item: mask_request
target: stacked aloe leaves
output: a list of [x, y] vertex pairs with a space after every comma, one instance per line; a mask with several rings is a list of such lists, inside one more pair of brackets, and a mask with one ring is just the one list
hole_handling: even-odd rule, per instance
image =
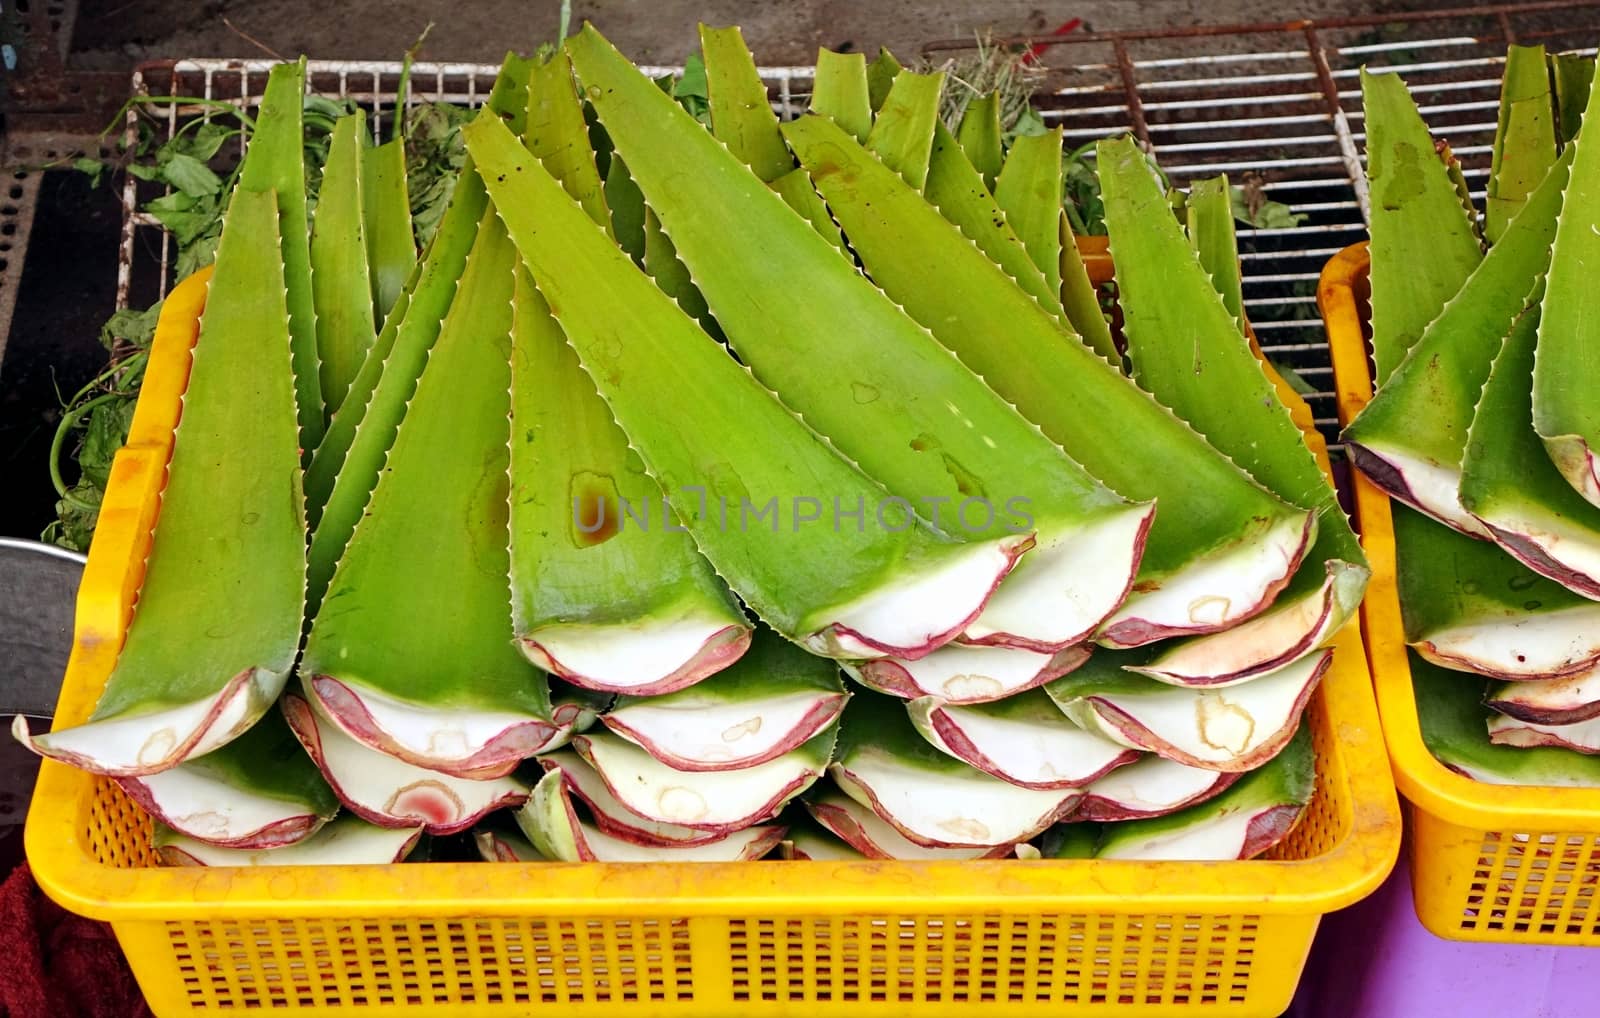
[[[222, 237], [144, 586], [120, 660], [89, 724], [23, 740], [39, 752], [116, 779], [159, 819], [168, 861], [213, 864], [390, 861], [419, 839], [472, 829], [485, 859], [600, 861], [790, 858], [1249, 858], [1285, 837], [1311, 799], [1315, 766], [1304, 711], [1367, 580], [1365, 561], [1324, 474], [1246, 336], [1227, 181], [1171, 196], [1130, 139], [1102, 142], [1098, 158], [1124, 328], [1114, 337], [1066, 223], [1060, 131], [1004, 142], [995, 102], [971, 102], [958, 123], [941, 122], [942, 75], [904, 70], [891, 57], [822, 53], [810, 112], [780, 124], [738, 30], [701, 28], [707, 94], [694, 110], [587, 28], [550, 55], [507, 59], [484, 112], [464, 130], [468, 158], [442, 222], [421, 258], [403, 243], [404, 176], [378, 173], [358, 120], [342, 125], [308, 229], [296, 136], [301, 67], [276, 69]], [[242, 408], [235, 388], [247, 374], [264, 397]]]
[[1593, 270], [1600, 243], [1600, 143], [1578, 129], [1596, 116], [1592, 58], [1547, 56], [1542, 47], [1512, 47], [1508, 54], [1485, 211], [1479, 218], [1447, 146], [1439, 154], [1402, 82], [1392, 74], [1363, 77], [1372, 214], [1372, 338], [1377, 395], [1345, 431], [1356, 464], [1394, 499], [1399, 591], [1424, 739], [1443, 764], [1480, 782], [1600, 786], [1600, 676], [1600, 489], [1595, 480], [1597, 346], [1600, 341]]

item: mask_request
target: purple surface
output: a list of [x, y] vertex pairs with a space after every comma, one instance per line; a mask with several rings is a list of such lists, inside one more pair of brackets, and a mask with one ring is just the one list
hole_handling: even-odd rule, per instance
[[1323, 920], [1288, 1018], [1479, 1018], [1574, 1018], [1600, 1014], [1600, 949], [1455, 942], [1438, 938], [1422, 927], [1413, 909], [1407, 854], [1403, 854], [1394, 872], [1376, 894]]

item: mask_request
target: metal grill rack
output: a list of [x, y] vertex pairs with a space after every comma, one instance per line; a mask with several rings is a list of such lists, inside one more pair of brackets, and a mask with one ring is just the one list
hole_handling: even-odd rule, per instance
[[[1600, 3], [1561, 1], [1331, 21], [1056, 37], [1046, 42], [1047, 87], [1034, 99], [1048, 123], [1062, 125], [1070, 149], [1108, 135], [1131, 131], [1152, 150], [1176, 185], [1225, 171], [1237, 183], [1247, 181], [1307, 218], [1290, 229], [1240, 229], [1247, 310], [1268, 356], [1303, 379], [1318, 424], [1332, 442], [1338, 430], [1330, 362], [1315, 299], [1317, 275], [1326, 258], [1364, 235], [1366, 195], [1360, 160], [1364, 137], [1358, 76], [1361, 65], [1404, 74], [1436, 136], [1450, 141], [1480, 202], [1496, 123], [1499, 82], [1508, 40], [1591, 53], [1600, 37]], [[134, 93], [200, 96], [253, 106], [259, 99], [270, 61], [188, 60], [136, 70]], [[170, 242], [157, 223], [137, 211], [140, 184], [130, 177], [124, 196], [124, 227], [118, 287], [119, 306], [126, 306], [131, 291], [153, 300], [169, 283]], [[371, 110], [378, 125], [393, 115], [400, 65], [371, 62], [311, 62], [311, 89], [354, 98]], [[497, 68], [486, 64], [416, 64], [409, 101], [447, 101], [476, 106], [486, 98]], [[806, 67], [762, 69], [780, 116], [793, 116], [806, 106], [813, 71]], [[169, 134], [189, 118], [211, 116], [206, 109], [168, 106], [162, 113]], [[970, 42], [928, 44], [923, 53], [936, 62]], [[674, 68], [646, 68], [652, 74], [672, 73]]]

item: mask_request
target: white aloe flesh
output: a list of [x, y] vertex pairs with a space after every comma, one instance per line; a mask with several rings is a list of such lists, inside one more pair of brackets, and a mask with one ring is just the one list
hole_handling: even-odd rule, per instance
[[467, 829], [493, 810], [520, 805], [529, 793], [526, 784], [511, 776], [482, 780], [463, 779], [410, 764], [349, 737], [305, 698], [287, 692], [280, 704], [285, 718], [344, 806], [367, 821], [382, 826], [413, 827], [421, 824], [432, 835], [448, 835]]
[[749, 651], [731, 666], [682, 691], [647, 697], [625, 696], [602, 718], [606, 726], [677, 770], [733, 770], [764, 763], [793, 750], [836, 721], [848, 698], [834, 661], [812, 655], [763, 628], [756, 636]]
[[385, 828], [348, 815], [335, 818], [310, 837], [288, 846], [264, 849], [223, 848], [182, 835], [158, 825], [153, 835], [153, 845], [163, 864], [171, 866], [241, 867], [378, 865], [403, 862], [416, 846], [423, 833], [421, 828]]
[[882, 818], [908, 840], [928, 848], [994, 848], [1028, 840], [1071, 811], [1080, 797], [1076, 791], [1029, 789], [1000, 780], [941, 752], [921, 737], [899, 701], [873, 693], [856, 693], [841, 723], [839, 745], [828, 771], [841, 791]]
[[[275, 196], [238, 188], [229, 207], [197, 340], [142, 586], [124, 644], [88, 723], [32, 737], [20, 715], [13, 721], [13, 735], [35, 752], [101, 775], [153, 775], [224, 745], [250, 729], [272, 706], [294, 664], [306, 591], [306, 534], [288, 321]], [[164, 344], [187, 342], [183, 329], [163, 332]]]
[[[678, 308], [572, 201], [496, 118], [488, 116], [463, 131], [540, 292], [556, 310], [569, 343], [702, 552], [752, 610], [782, 635], [824, 656], [871, 657], [894, 653], [917, 657], [952, 639], [977, 616], [994, 588], [1033, 539], [1028, 533], [962, 544], [909, 517], [902, 529], [880, 524], [872, 508], [887, 496], [881, 487], [825, 445]], [[806, 491], [866, 510], [858, 525], [807, 525], [793, 501]], [[746, 529], [739, 520], [745, 504], [771, 510]]]
[[539, 762], [546, 772], [558, 768], [563, 774], [570, 793], [575, 796], [587, 807], [596, 826], [603, 832], [620, 839], [646, 845], [691, 845], [707, 843], [723, 837], [721, 833], [653, 820], [633, 812], [618, 799], [590, 764], [574, 750], [567, 749], [541, 755]]
[[1494, 744], [1521, 748], [1552, 747], [1589, 755], [1600, 754], [1600, 718], [1562, 724], [1539, 724], [1497, 713], [1490, 716], [1488, 723], [1489, 740]]
[[367, 510], [349, 541], [310, 630], [300, 668], [306, 691], [343, 731], [369, 746], [418, 766], [467, 778], [499, 777], [558, 737], [546, 679], [513, 646], [506, 521], [508, 489], [511, 317], [516, 251], [491, 211], [483, 220], [454, 301], [438, 334]]
[[1116, 655], [1100, 653], [1081, 669], [1046, 686], [1051, 699], [1078, 724], [1131, 748], [1147, 751], [1189, 766], [1229, 772], [1250, 771], [1271, 759], [1290, 741], [1316, 685], [1331, 662], [1331, 650], [1314, 652], [1274, 672], [1235, 687], [1196, 689], [1175, 687], [1120, 669]]
[[1138, 758], [1138, 752], [1074, 724], [1056, 707], [1044, 690], [1036, 689], [992, 703], [960, 706], [927, 696], [907, 706], [914, 725], [930, 744], [949, 755], [1009, 783], [1036, 789], [1081, 789]]
[[[510, 536], [513, 621], [520, 646], [535, 665], [565, 680], [590, 689], [646, 695], [683, 688], [728, 665], [744, 651], [751, 631], [742, 613], [684, 529], [668, 518], [658, 487], [628, 443], [535, 287], [519, 286], [514, 295], [512, 359]], [[567, 58], [559, 53], [530, 72], [528, 140], [532, 152], [596, 224], [609, 228], [610, 217]], [[627, 514], [642, 511], [644, 523]]]
[[1008, 646], [969, 646], [954, 641], [919, 659], [881, 658], [845, 664], [845, 669], [858, 681], [872, 689], [909, 700], [932, 695], [952, 703], [980, 703], [1003, 699], [1039, 686], [1069, 672], [1086, 661], [1092, 649], [1080, 644], [1050, 653]]
[[[1564, 193], [1542, 308], [1532, 394], [1533, 422], [1549, 456], [1571, 487], [1590, 503], [1600, 507], [1600, 468], [1596, 451], [1600, 444], [1600, 412], [1592, 395], [1595, 381], [1594, 348], [1600, 337], [1594, 311], [1593, 265], [1600, 256], [1600, 239], [1594, 228], [1600, 217], [1600, 146], [1579, 137], [1567, 146], [1575, 150], [1570, 183]], [[1592, 89], [1583, 118], [1586, 123], [1600, 119], [1600, 89]]]
[[1135, 762], [1119, 768], [1087, 785], [1083, 798], [1074, 814], [1075, 819], [1102, 821], [1117, 821], [1164, 815], [1190, 806], [1221, 793], [1239, 778], [1238, 774], [1193, 767], [1149, 753]]
[[642, 749], [614, 734], [587, 734], [573, 739], [574, 748], [597, 773], [624, 808], [644, 818], [702, 830], [729, 833], [775, 816], [785, 803], [809, 787], [823, 774], [834, 744], [837, 729], [828, 729], [793, 751], [762, 764], [733, 771], [680, 771], [660, 762]]
[[1559, 678], [1493, 683], [1485, 700], [1486, 705], [1499, 713], [1531, 723], [1553, 725], [1573, 724], [1600, 717], [1600, 667]]
[[[972, 243], [937, 210], [830, 123], [808, 116], [783, 127], [876, 283], [968, 366], [1076, 460], [1126, 497], [1157, 502], [1159, 507], [1143, 541], [1136, 580], [1121, 605], [1097, 628], [1097, 638], [1118, 647], [1227, 628], [1265, 609], [1300, 560], [1314, 531], [1314, 519], [1261, 488], [1093, 351]], [[1108, 587], [1118, 574], [1107, 568], [1101, 578]], [[1043, 531], [1040, 545], [1052, 546]]]
[[1263, 853], [1289, 835], [1302, 816], [1315, 788], [1315, 762], [1309, 730], [1302, 729], [1280, 755], [1265, 765], [1239, 778], [1223, 793], [1197, 805], [1164, 816], [1105, 825], [1095, 854], [1096, 858], [1153, 861], [1196, 861], [1249, 859]]
[[1010, 853], [1010, 845], [991, 848], [950, 848], [924, 846], [909, 840], [870, 808], [839, 792], [833, 791], [804, 801], [804, 805], [815, 821], [865, 858], [911, 860], [996, 858]]
[[[843, 453], [936, 527], [972, 539], [1038, 531], [1038, 564], [1028, 555], [977, 621], [978, 640], [1052, 651], [1079, 641], [1124, 598], [1136, 568], [1151, 507], [1133, 504], [1114, 494], [968, 370], [768, 189], [747, 187], [750, 171], [589, 27], [567, 43], [600, 120], [692, 273], [732, 348], [758, 378]], [[890, 109], [915, 76], [900, 75], [871, 135], [905, 154], [901, 171], [914, 179], [925, 162], [936, 113], [938, 82], [919, 86], [918, 99], [891, 122], [905, 126], [890, 133]], [[768, 264], [772, 249], [782, 250], [788, 269], [808, 282], [802, 289], [772, 285]], [[820, 361], [849, 364], [848, 379], [823, 378], [809, 366]], [[1012, 597], [1004, 591], [1037, 568], [1047, 577]], [[807, 118], [832, 130], [871, 159], [856, 141], [828, 119]], [[1113, 561], [1110, 569], [1086, 568], [1099, 559]], [[863, 333], [875, 337], [869, 345], [854, 340]]]
[[249, 731], [226, 746], [157, 774], [117, 779], [120, 785], [145, 811], [180, 834], [212, 844], [236, 848], [270, 848], [290, 844], [315, 834], [338, 810], [339, 802], [275, 710], [267, 712]]

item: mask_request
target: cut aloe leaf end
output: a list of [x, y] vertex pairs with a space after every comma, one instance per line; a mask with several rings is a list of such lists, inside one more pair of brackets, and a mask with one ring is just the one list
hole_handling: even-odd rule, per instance
[[913, 724], [929, 743], [945, 753], [995, 777], [1023, 787], [1052, 790], [1081, 789], [1139, 758], [1138, 752], [1074, 725], [1040, 689], [988, 704], [957, 706], [930, 696], [912, 702], [908, 708]]
[[373, 825], [353, 816], [340, 816], [324, 826], [312, 836], [288, 846], [266, 849], [223, 848], [188, 837], [158, 824], [152, 836], [153, 845], [163, 865], [223, 867], [376, 865], [402, 862], [416, 847], [423, 833], [422, 828], [387, 828]]
[[422, 823], [430, 834], [447, 835], [467, 829], [493, 810], [520, 805], [528, 795], [527, 785], [510, 776], [487, 780], [467, 780], [419, 767], [374, 749], [350, 737], [317, 711], [312, 702], [293, 693], [286, 693], [281, 704], [285, 719], [343, 804], [354, 814], [380, 826], [413, 827]]
[[1485, 700], [1486, 705], [1502, 714], [1529, 723], [1545, 725], [1569, 725], [1587, 721], [1600, 716], [1600, 669], [1592, 668], [1568, 677], [1493, 684]]
[[1084, 796], [1073, 815], [1075, 819], [1098, 821], [1118, 821], [1153, 817], [1175, 812], [1220, 794], [1238, 779], [1240, 774], [1192, 767], [1151, 754], [1102, 776], [1084, 788]]
[[1600, 662], [1600, 606], [1583, 605], [1557, 611], [1517, 616], [1492, 615], [1429, 631], [1413, 640], [1412, 647], [1425, 659], [1441, 667], [1503, 679], [1552, 679], [1588, 670]]
[[911, 860], [1000, 858], [1010, 854], [1011, 846], [959, 848], [925, 846], [909, 840], [870, 808], [837, 791], [830, 792], [804, 801], [805, 807], [818, 824], [837, 837], [862, 858]]
[[1553, 747], [1588, 755], [1600, 754], [1600, 719], [1592, 718], [1588, 720], [1562, 724], [1544, 724], [1531, 722], [1501, 714], [1493, 714], [1488, 720], [1489, 741], [1494, 744], [1522, 748]]
[[481, 825], [472, 831], [474, 844], [484, 862], [545, 862], [550, 861], [539, 852], [521, 831], [513, 825], [498, 824]]
[[651, 819], [633, 812], [614, 795], [601, 777], [587, 761], [575, 751], [567, 749], [540, 756], [539, 762], [545, 770], [559, 769], [564, 776], [569, 792], [585, 805], [598, 829], [615, 838], [646, 846], [687, 846], [705, 844], [719, 840], [726, 835], [721, 831], [709, 831]]
[[968, 646], [953, 641], [918, 659], [886, 658], [844, 663], [845, 669], [859, 682], [877, 691], [906, 699], [933, 696], [950, 703], [963, 704], [996, 701], [1039, 686], [1068, 673], [1088, 659], [1090, 648], [1081, 644], [1051, 653], [1004, 646]]
[[670, 693], [689, 687], [737, 662], [748, 646], [751, 632], [743, 623], [730, 625], [725, 614], [700, 613], [679, 619], [607, 625], [595, 624], [551, 625], [526, 633], [518, 641], [532, 663], [569, 682], [587, 689], [644, 696]]
[[779, 858], [789, 861], [857, 861], [869, 858], [816, 822], [808, 820], [802, 820], [791, 825], [779, 847]]

